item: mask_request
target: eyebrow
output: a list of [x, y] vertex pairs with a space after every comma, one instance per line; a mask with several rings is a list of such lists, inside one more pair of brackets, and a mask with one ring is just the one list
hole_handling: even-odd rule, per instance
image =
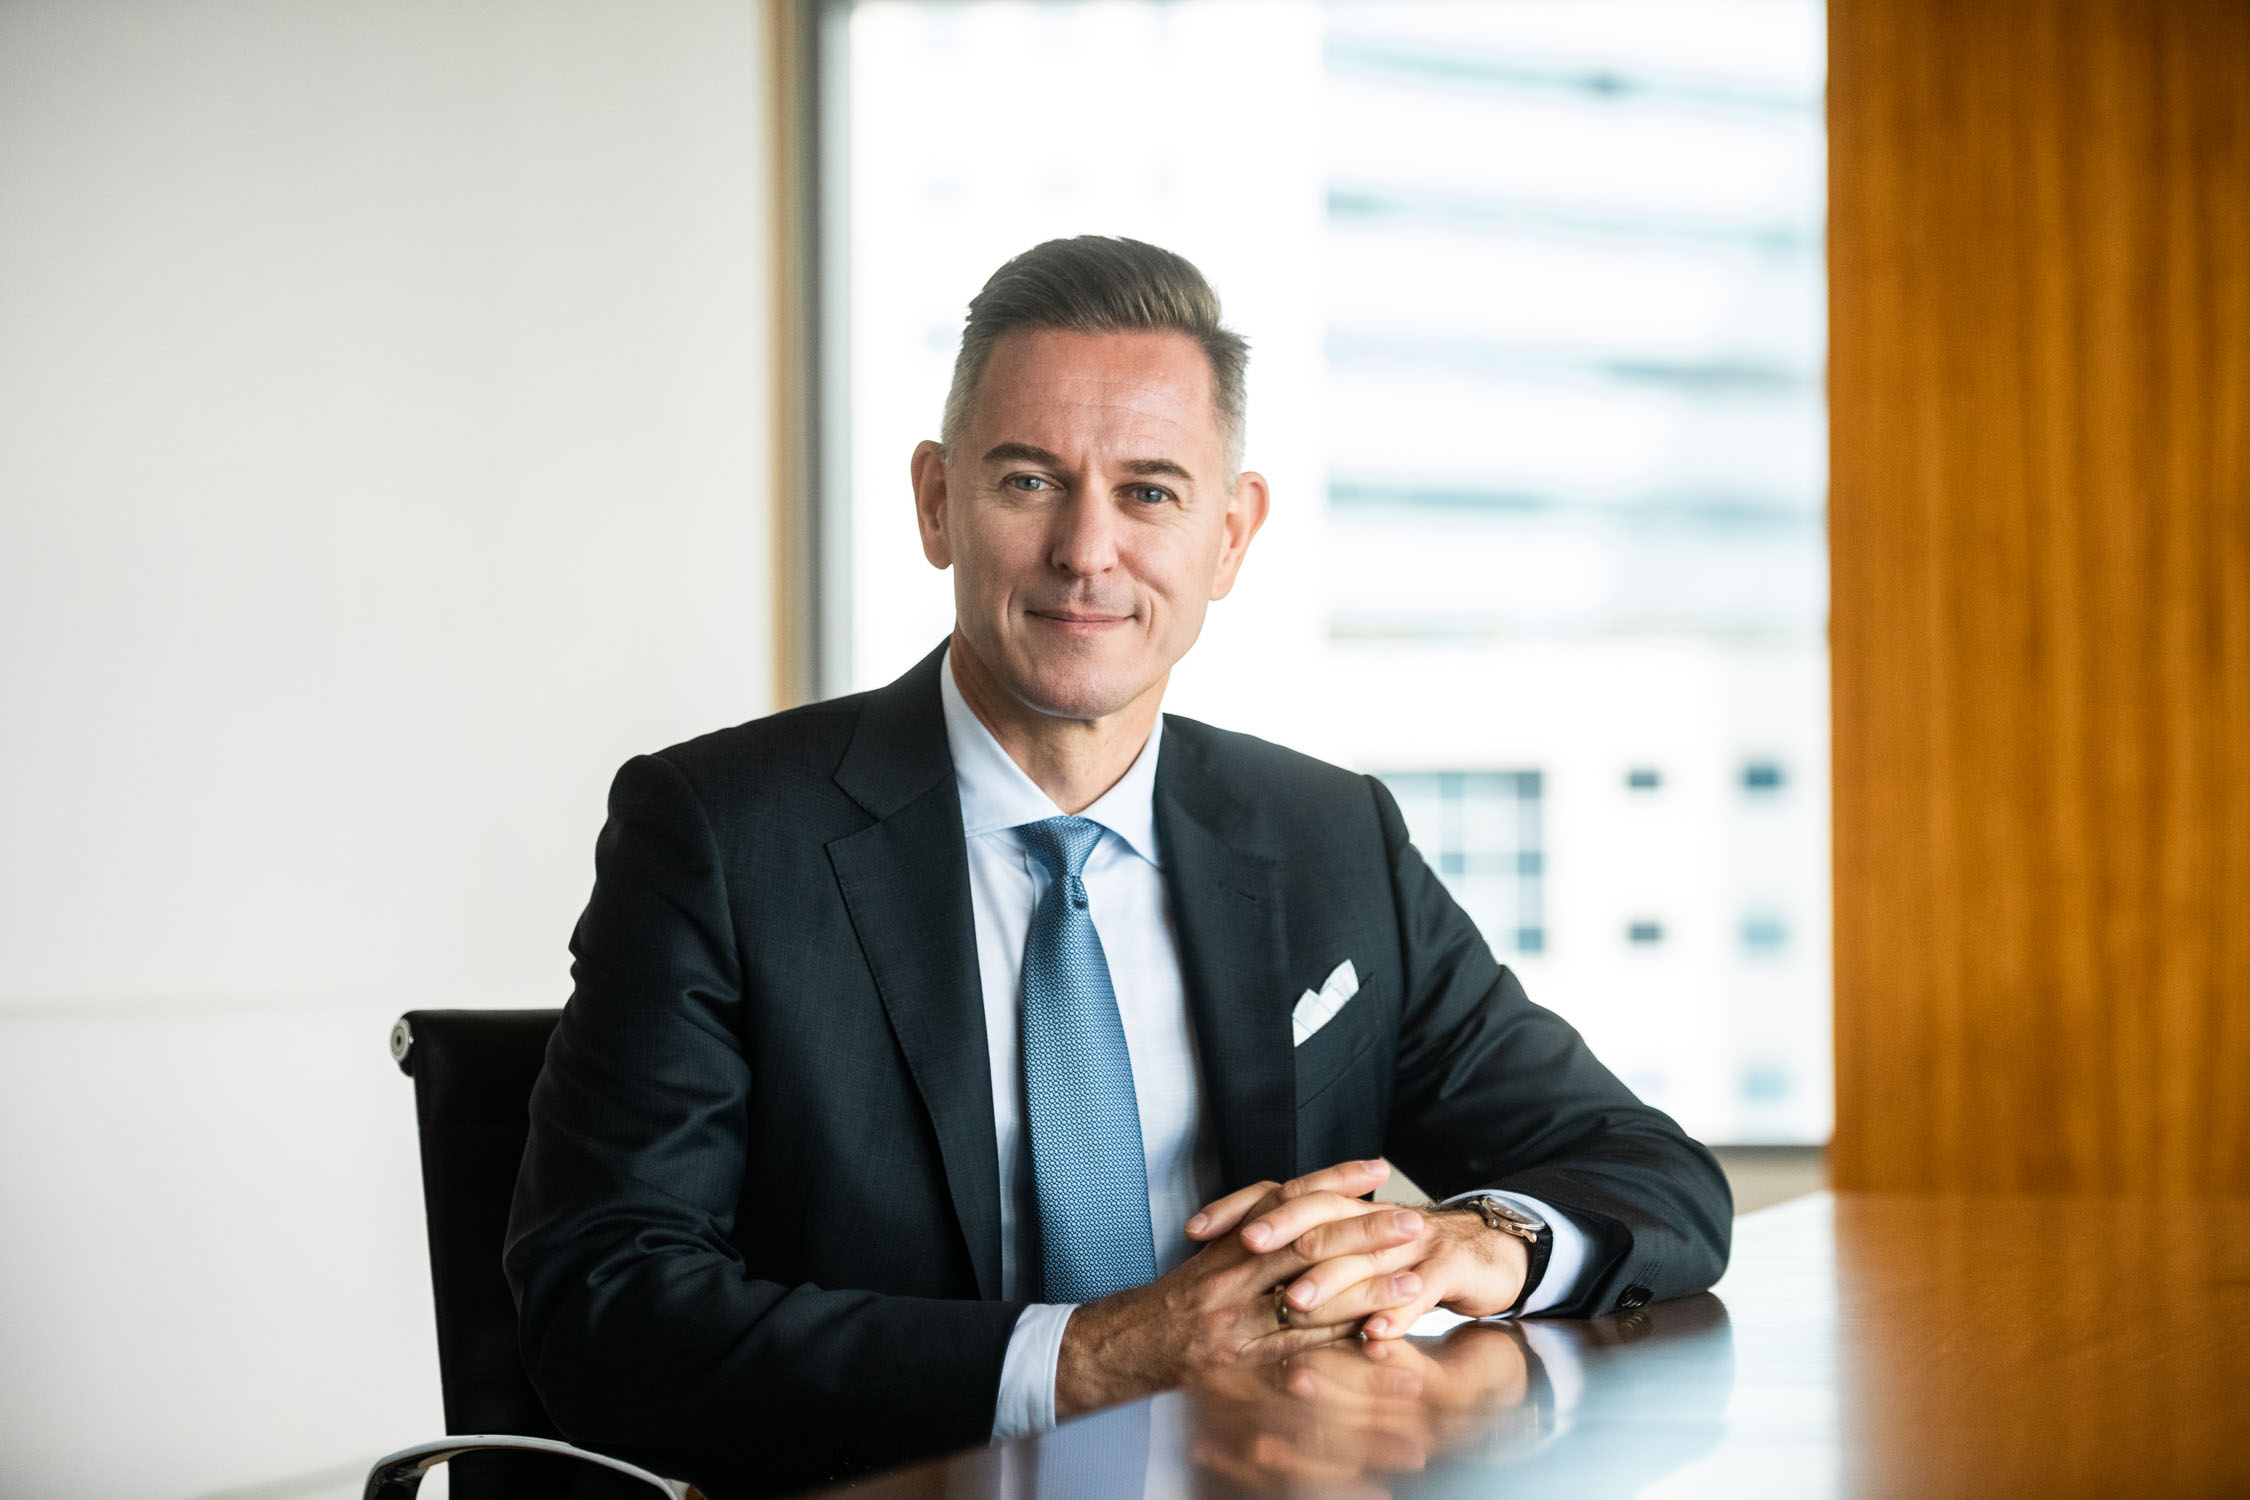
[[1194, 477], [1185, 467], [1173, 461], [1165, 459], [1140, 459], [1126, 461], [1122, 466], [1127, 473], [1141, 477], [1164, 476], [1192, 482]]
[[[1069, 467], [1060, 456], [1049, 450], [1031, 444], [1010, 441], [996, 445], [984, 455], [984, 463], [1009, 462], [1029, 462], [1064, 472]], [[1169, 459], [1145, 458], [1124, 461], [1120, 466], [1126, 473], [1139, 477], [1165, 476], [1193, 483], [1193, 475], [1187, 468]]]

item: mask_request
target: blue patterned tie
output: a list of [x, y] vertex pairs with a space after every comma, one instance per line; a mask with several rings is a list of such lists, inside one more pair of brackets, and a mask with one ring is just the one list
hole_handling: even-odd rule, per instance
[[1051, 880], [1033, 913], [1025, 948], [1023, 972], [1023, 1046], [1029, 1125], [1041, 1240], [1044, 1302], [1086, 1303], [1152, 1280], [1156, 1274], [1143, 1142], [1128, 1052], [1105, 954], [1090, 915], [1081, 871], [1105, 829], [1091, 820], [1066, 815], [1017, 828]]

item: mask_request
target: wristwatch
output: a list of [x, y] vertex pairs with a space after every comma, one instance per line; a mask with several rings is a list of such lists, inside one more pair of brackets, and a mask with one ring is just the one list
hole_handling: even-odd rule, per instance
[[1488, 1227], [1524, 1241], [1528, 1251], [1528, 1263], [1522, 1289], [1514, 1303], [1506, 1310], [1508, 1314], [1519, 1314], [1541, 1280], [1549, 1260], [1553, 1242], [1552, 1231], [1544, 1219], [1492, 1194], [1481, 1194], [1461, 1201], [1452, 1206], [1477, 1212]]

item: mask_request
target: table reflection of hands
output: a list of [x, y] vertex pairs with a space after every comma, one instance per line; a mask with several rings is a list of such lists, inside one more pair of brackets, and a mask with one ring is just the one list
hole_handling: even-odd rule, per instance
[[1408, 1339], [1346, 1343], [1314, 1350], [1275, 1364], [1218, 1371], [1191, 1387], [1194, 1410], [1190, 1457], [1201, 1468], [1254, 1492], [1388, 1497], [1382, 1475], [1419, 1471], [1441, 1454], [1482, 1442], [1508, 1443], [1511, 1431], [1535, 1438], [1539, 1421], [1529, 1402], [1534, 1362], [1513, 1326], [1471, 1323], [1440, 1340]]

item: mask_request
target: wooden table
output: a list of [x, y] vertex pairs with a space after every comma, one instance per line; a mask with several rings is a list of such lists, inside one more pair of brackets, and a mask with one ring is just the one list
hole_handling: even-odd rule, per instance
[[1714, 1292], [1605, 1319], [1463, 1326], [1442, 1339], [1411, 1340], [1379, 1359], [1357, 1345], [1225, 1378], [1070, 1423], [1052, 1433], [885, 1475], [851, 1491], [866, 1498], [1005, 1496], [1106, 1500], [1180, 1494], [1905, 1496], [2250, 1495], [2250, 1201], [2176, 1202], [1820, 1194], [1738, 1220], [1732, 1268]]

